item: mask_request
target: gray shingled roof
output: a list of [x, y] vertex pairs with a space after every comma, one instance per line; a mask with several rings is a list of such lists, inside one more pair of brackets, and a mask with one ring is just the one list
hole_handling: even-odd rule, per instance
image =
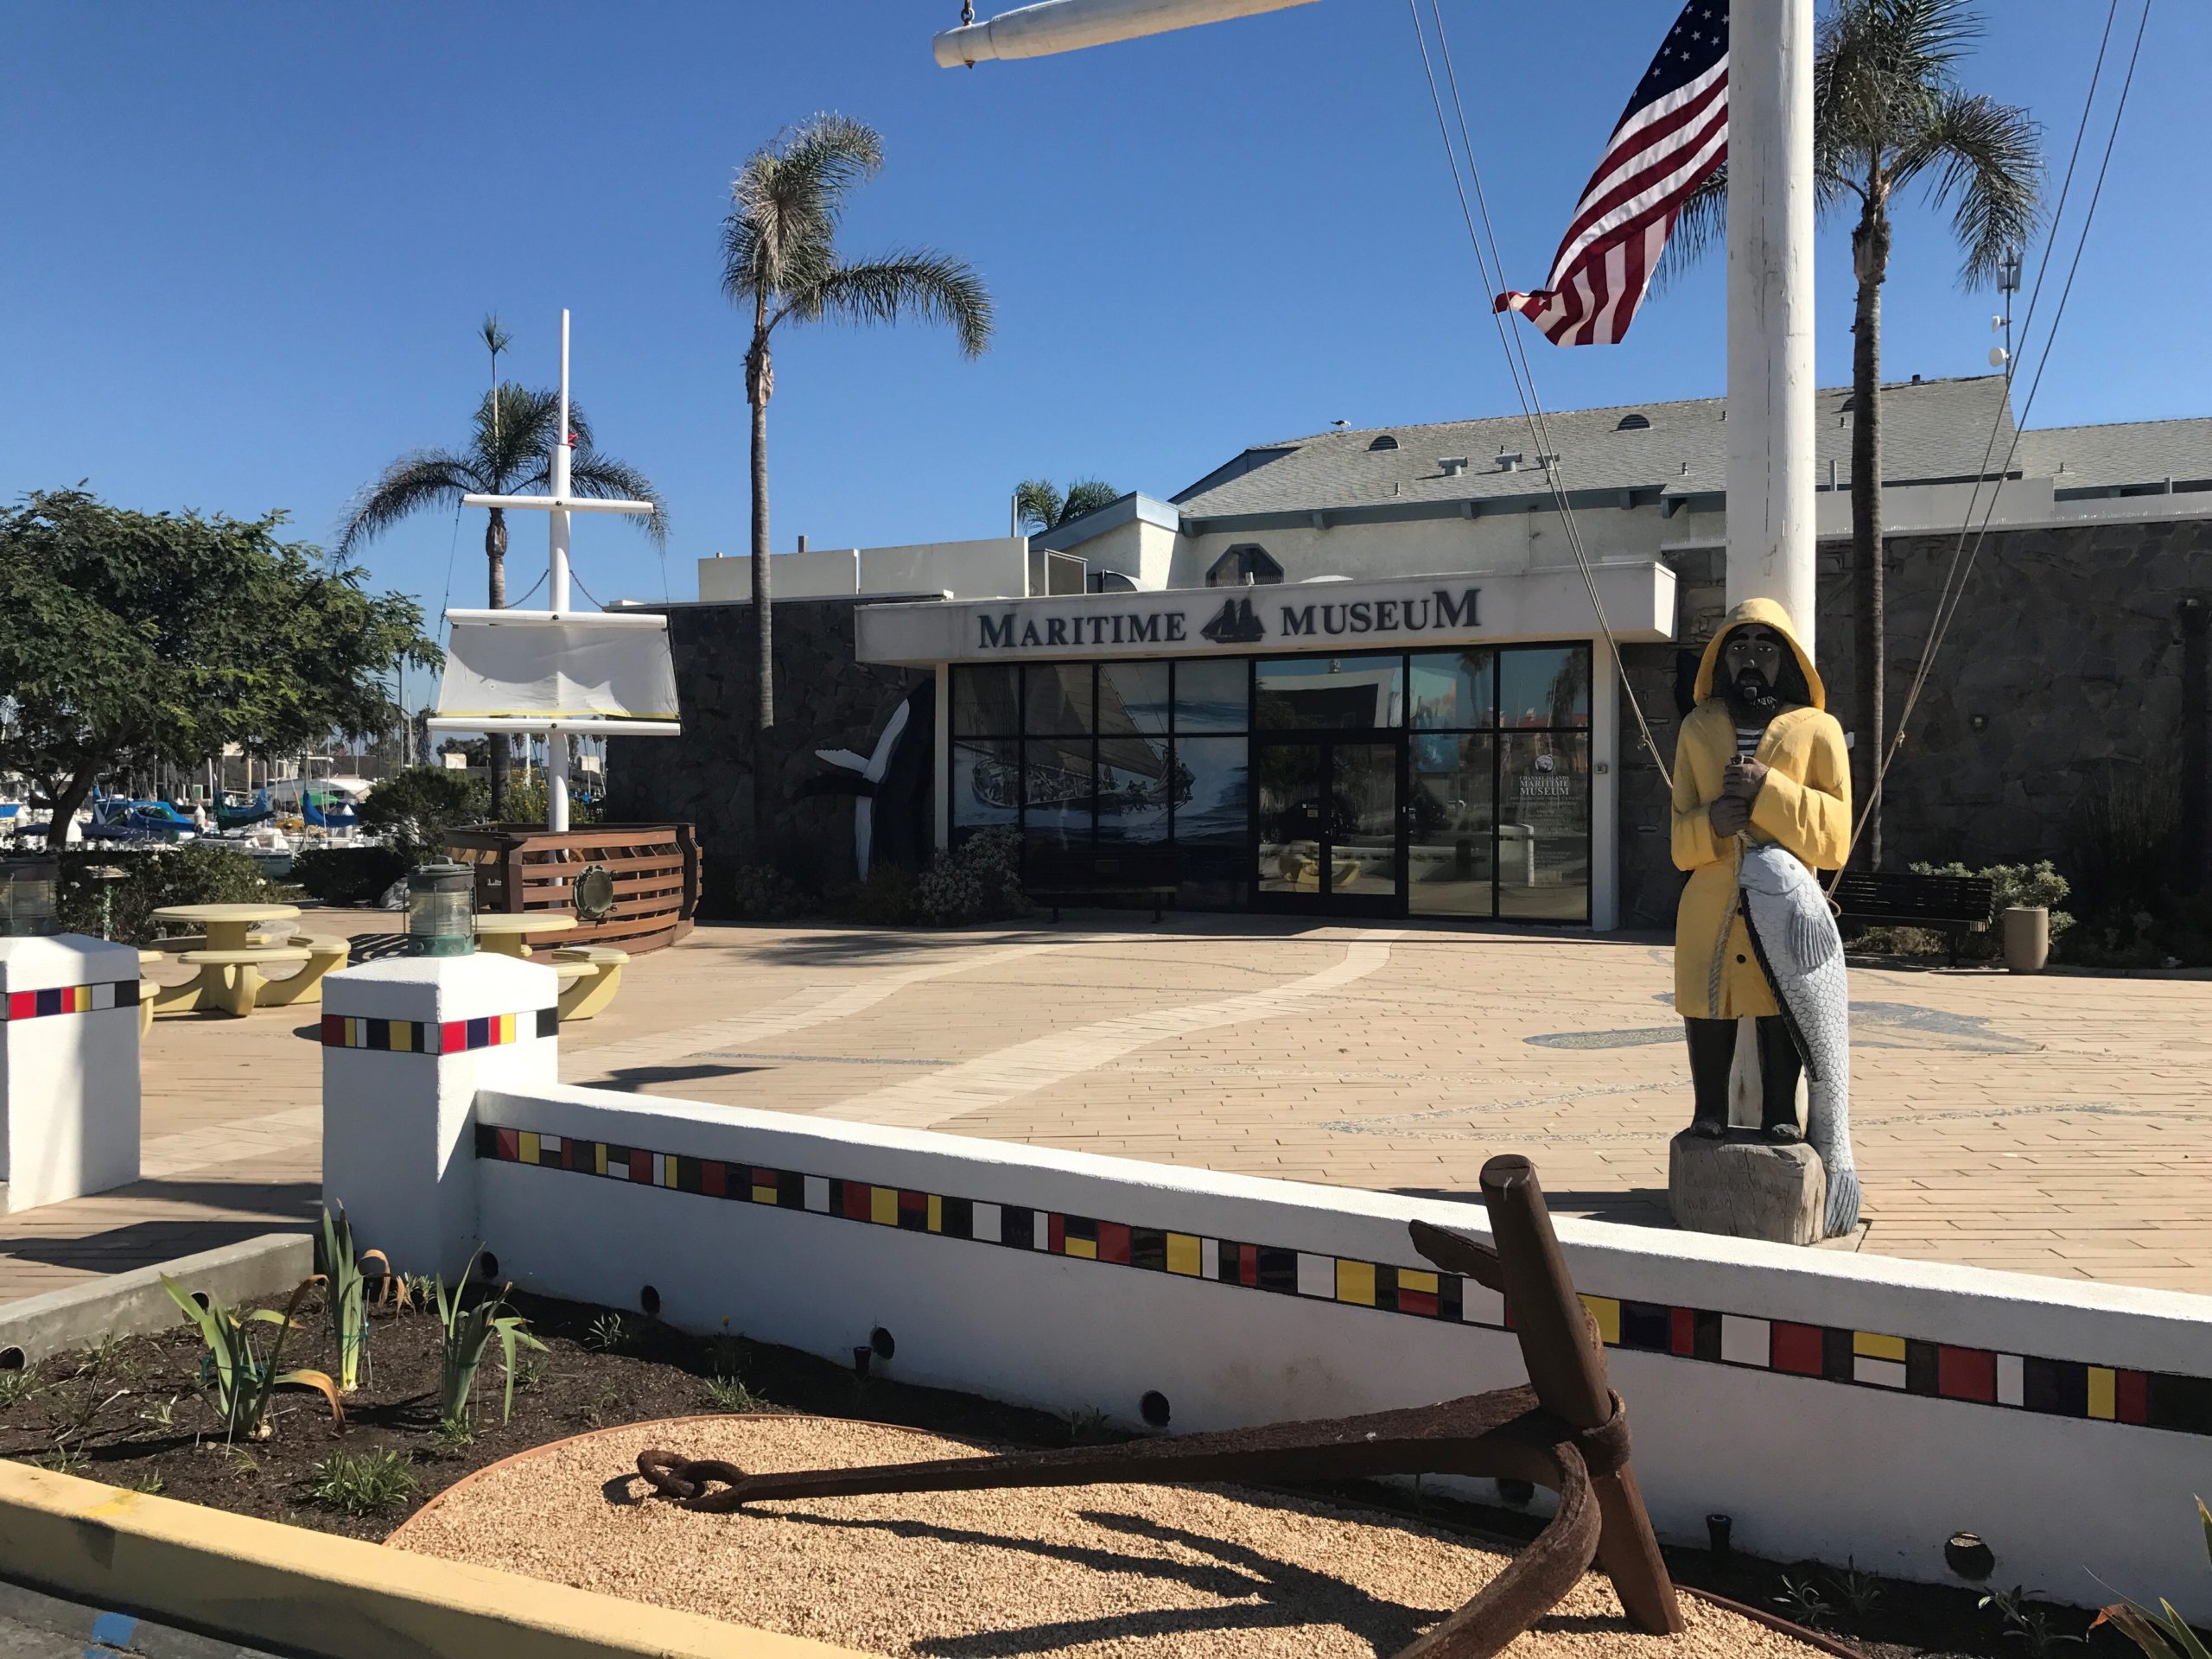
[[2051, 476], [2061, 496], [2069, 492], [2164, 485], [2169, 480], [2177, 487], [2212, 488], [2212, 417], [2056, 428], [2024, 433], [2017, 464], [2027, 476]]
[[[1547, 492], [1527, 423], [1516, 415], [1469, 421], [1329, 432], [1255, 447], [1173, 498], [1187, 518], [1541, 495]], [[1553, 412], [1548, 424], [1563, 483], [1572, 491], [1659, 489], [1673, 496], [1723, 491], [1727, 435], [1719, 397]], [[1980, 476], [1993, 421], [2000, 421], [1996, 455], [2000, 460], [2012, 435], [2012, 415], [2001, 375], [1885, 385], [1883, 393], [1885, 477], [1898, 483]], [[1830, 388], [1817, 392], [1817, 459], [1824, 483], [1831, 461], [1847, 480], [1851, 429], [1845, 410], [1849, 388]], [[1445, 457], [1466, 457], [1467, 469], [1452, 476], [1439, 463]], [[1649, 428], [1622, 430], [1619, 423], [1631, 414], [1646, 417]], [[1519, 471], [1502, 467], [1500, 453], [1522, 456]], [[1387, 433], [1398, 448], [1376, 451], [1372, 443]]]

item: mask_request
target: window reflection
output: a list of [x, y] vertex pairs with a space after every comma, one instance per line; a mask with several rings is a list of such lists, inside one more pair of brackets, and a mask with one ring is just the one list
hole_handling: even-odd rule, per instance
[[1503, 917], [1566, 923], [1588, 918], [1590, 777], [1588, 735], [1580, 733], [1506, 734], [1500, 737], [1498, 830], [1498, 914]]
[[1488, 918], [1492, 912], [1493, 845], [1493, 772], [1496, 741], [1491, 735], [1417, 734], [1411, 740], [1408, 879], [1410, 904], [1414, 912]]
[[1019, 690], [1018, 671], [1011, 665], [956, 665], [952, 676], [951, 729], [955, 737], [1014, 735], [1019, 732], [1018, 704]]
[[1499, 725], [1510, 728], [1588, 727], [1591, 651], [1589, 646], [1515, 646], [1500, 651]]
[[1491, 726], [1495, 710], [1493, 690], [1495, 651], [1481, 648], [1453, 652], [1416, 653], [1410, 659], [1409, 703], [1412, 724], [1417, 728], [1463, 729]]
[[1334, 657], [1303, 657], [1262, 661], [1257, 666], [1254, 683], [1255, 725], [1269, 729], [1367, 729], [1395, 728], [1403, 722], [1402, 658], [1395, 654]]
[[1177, 733], [1242, 732], [1248, 727], [1249, 664], [1243, 659], [1179, 661], [1174, 664], [1174, 726]]

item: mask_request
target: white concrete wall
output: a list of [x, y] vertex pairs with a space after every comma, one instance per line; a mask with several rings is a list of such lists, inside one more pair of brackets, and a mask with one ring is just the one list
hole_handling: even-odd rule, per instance
[[[1094, 1408], [1133, 1422], [1147, 1390], [1167, 1396], [1174, 1430], [1212, 1428], [1423, 1403], [1523, 1380], [1497, 1299], [1468, 1285], [1460, 1322], [1359, 1305], [1374, 1267], [1422, 1268], [1405, 1231], [1413, 1217], [1485, 1233], [1480, 1207], [1211, 1173], [994, 1142], [576, 1088], [486, 1089], [475, 1109], [494, 1155], [478, 1165], [481, 1235], [519, 1285], [553, 1295], [635, 1308], [651, 1285], [669, 1321], [698, 1332], [731, 1328], [842, 1360], [880, 1325], [897, 1340], [890, 1375], [1053, 1409]], [[2180, 1598], [2200, 1620], [2212, 1611], [2191, 1498], [2212, 1466], [2212, 1322], [2208, 1299], [1588, 1223], [1560, 1224], [1570, 1269], [1610, 1338], [1611, 1376], [1631, 1411], [1636, 1466], [1662, 1538], [1701, 1543], [1707, 1513], [1731, 1514], [1739, 1547], [1783, 1561], [1807, 1557], [1941, 1582], [1944, 1539], [1971, 1529], [1997, 1552], [1997, 1578], [2082, 1605], [2107, 1599], [2092, 1571], [2126, 1594]], [[1221, 1259], [1217, 1241], [1276, 1248], [1294, 1268], [1284, 1291], [898, 1226], [900, 1192], [916, 1196], [915, 1224], [943, 1226], [967, 1199], [976, 1234], [1050, 1240], [1052, 1214], [1176, 1233], [1181, 1267]], [[1905, 1391], [1939, 1351], [1946, 1365], [1980, 1366], [2005, 1400], [2073, 1363], [2088, 1409], [2133, 1411], [2135, 1372], [2155, 1372], [2160, 1410], [2190, 1412], [2190, 1431]], [[1774, 1369], [1814, 1327], [1841, 1333], [1845, 1381]], [[609, 1144], [616, 1168], [658, 1185], [524, 1163], [563, 1136], [588, 1171]], [[728, 1160], [725, 1198], [676, 1189], [696, 1179], [677, 1159]], [[1652, 1329], [1718, 1345], [1702, 1358], [1633, 1345]], [[757, 1170], [782, 1173], [788, 1204], [750, 1201]], [[868, 1221], [830, 1212], [849, 1200]]]
[[137, 997], [139, 974], [136, 948], [77, 935], [0, 938], [0, 1213], [12, 1213], [121, 1186], [138, 1179], [140, 1165], [141, 1109]]
[[[1027, 537], [1016, 537], [862, 549], [824, 549], [773, 554], [770, 574], [772, 600], [949, 592], [961, 597], [1020, 597], [1028, 593]], [[702, 601], [750, 602], [752, 581], [750, 555], [698, 559], [698, 598]]]
[[[1170, 586], [1203, 587], [1208, 569], [1230, 546], [1257, 543], [1282, 565], [1287, 583], [1330, 575], [1363, 580], [1421, 574], [1510, 572], [1573, 565], [1573, 554], [1555, 510], [1547, 503], [1540, 512], [1493, 510], [1471, 519], [1454, 517], [1375, 524], [1338, 524], [1322, 529], [1301, 526], [1256, 531], [1217, 531], [1176, 538]], [[1653, 558], [1669, 523], [1655, 505], [1632, 508], [1578, 506], [1574, 519], [1592, 560]]]

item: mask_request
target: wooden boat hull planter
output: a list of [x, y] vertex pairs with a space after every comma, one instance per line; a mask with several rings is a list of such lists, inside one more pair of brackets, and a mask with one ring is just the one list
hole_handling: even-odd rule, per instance
[[[700, 860], [693, 825], [599, 823], [556, 833], [532, 824], [496, 824], [448, 832], [448, 850], [454, 860], [474, 866], [478, 910], [496, 912], [548, 912], [577, 915], [577, 928], [559, 937], [560, 945], [612, 945], [634, 955], [670, 946], [690, 931], [698, 899]], [[597, 918], [577, 902], [577, 883], [587, 871], [604, 870], [612, 890], [613, 908]]]

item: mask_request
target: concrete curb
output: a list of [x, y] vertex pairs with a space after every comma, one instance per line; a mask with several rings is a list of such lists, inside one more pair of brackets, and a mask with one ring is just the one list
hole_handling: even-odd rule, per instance
[[146, 1268], [130, 1270], [0, 1306], [0, 1367], [10, 1368], [89, 1344], [108, 1336], [134, 1335], [168, 1328], [180, 1321], [180, 1312], [160, 1282], [163, 1274], [232, 1305], [288, 1293], [313, 1272], [314, 1239], [302, 1233], [273, 1233]]
[[0, 1555], [10, 1577], [50, 1593], [172, 1624], [188, 1630], [319, 1659], [861, 1659], [848, 1650], [538, 1580], [108, 1486], [14, 1463], [0, 1462]]

